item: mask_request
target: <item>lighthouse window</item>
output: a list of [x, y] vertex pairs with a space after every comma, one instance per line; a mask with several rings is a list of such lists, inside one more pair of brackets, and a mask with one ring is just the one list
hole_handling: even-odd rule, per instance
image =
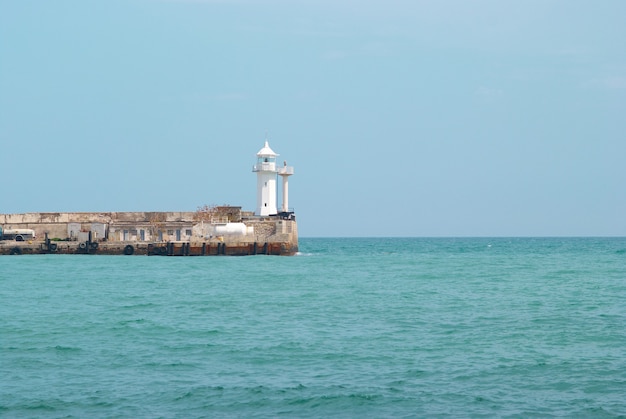
[[265, 203], [264, 206], [267, 207], [267, 203]]
[[265, 186], [267, 186], [267, 182], [265, 182]]

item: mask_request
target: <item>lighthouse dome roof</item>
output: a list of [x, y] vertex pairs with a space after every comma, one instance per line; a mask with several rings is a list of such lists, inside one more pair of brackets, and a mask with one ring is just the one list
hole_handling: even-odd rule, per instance
[[269, 145], [268, 141], [265, 141], [264, 147], [258, 151], [257, 156], [261, 156], [274, 157], [279, 155], [273, 151], [269, 146]]

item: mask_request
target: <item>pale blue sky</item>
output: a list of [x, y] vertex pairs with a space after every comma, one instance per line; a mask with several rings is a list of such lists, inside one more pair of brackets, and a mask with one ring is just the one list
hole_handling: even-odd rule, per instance
[[296, 209], [301, 236], [519, 236], [626, 235], [626, 1], [527, 0], [523, 1], [477, 0], [408, 1], [302, 0], [149, 0], [63, 1], [0, 0], [0, 139], [3, 175], [0, 212], [74, 211], [193, 210], [204, 204], [231, 204], [254, 210], [256, 200], [255, 155], [266, 140], [297, 172], [290, 180], [290, 205]]

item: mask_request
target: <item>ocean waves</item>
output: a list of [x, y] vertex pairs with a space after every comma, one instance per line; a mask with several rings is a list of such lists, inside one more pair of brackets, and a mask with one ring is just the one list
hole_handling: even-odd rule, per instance
[[301, 239], [304, 257], [170, 258], [92, 256], [54, 256], [7, 258], [0, 267], [0, 414], [4, 417], [285, 417], [545, 416], [614, 417], [626, 414], [623, 391], [626, 380], [625, 283], [624, 239]]

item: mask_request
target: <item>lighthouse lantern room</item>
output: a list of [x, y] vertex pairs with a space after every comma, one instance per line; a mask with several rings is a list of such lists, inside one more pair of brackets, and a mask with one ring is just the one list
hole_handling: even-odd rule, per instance
[[253, 172], [257, 172], [257, 204], [255, 214], [259, 216], [277, 215], [277, 175], [283, 176], [283, 206], [282, 211], [287, 213], [288, 209], [288, 190], [287, 177], [293, 174], [293, 167], [286, 166], [278, 168], [276, 166], [276, 158], [278, 155], [271, 148], [266, 140], [264, 146], [257, 154], [257, 164], [253, 166]]

